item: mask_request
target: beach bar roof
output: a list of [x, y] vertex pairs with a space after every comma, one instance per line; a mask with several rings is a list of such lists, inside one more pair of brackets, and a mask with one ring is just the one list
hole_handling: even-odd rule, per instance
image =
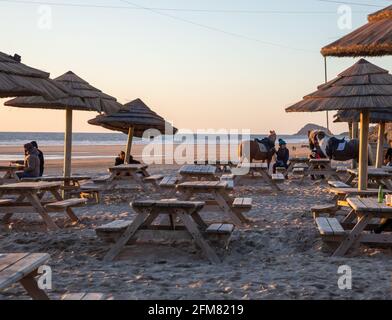
[[342, 73], [336, 78], [323, 85], [319, 86], [317, 91], [309, 95], [305, 96], [303, 100], [287, 108], [285, 112], [312, 112], [334, 110], [355, 110], [360, 113], [360, 123], [361, 127], [360, 138], [359, 188], [364, 191], [367, 187], [368, 140], [370, 111], [385, 111], [392, 110], [392, 76], [385, 70], [363, 59], [362, 59]]
[[64, 153], [65, 157], [64, 164], [64, 173], [65, 177], [69, 177], [71, 173], [72, 141], [72, 124], [73, 110], [84, 111], [94, 111], [102, 113], [110, 113], [118, 111], [122, 106], [115, 98], [108, 95], [97, 89], [71, 71], [70, 71], [54, 80], [57, 83], [63, 86], [68, 90], [69, 94], [67, 97], [56, 100], [49, 100], [42, 96], [19, 97], [6, 102], [6, 106], [25, 108], [62, 109], [60, 110], [66, 110], [65, 150]]
[[383, 56], [392, 54], [392, 5], [388, 7], [368, 16], [368, 23], [340, 39], [322, 48], [321, 52], [323, 56], [349, 57], [370, 56]]
[[163, 118], [153, 111], [139, 98], [124, 105], [118, 112], [106, 115], [98, 115], [96, 118], [89, 120], [89, 124], [100, 126], [110, 130], [119, 131], [128, 134], [128, 140], [126, 154], [126, 162], [128, 162], [130, 158], [132, 141], [134, 136], [137, 137], [142, 137], [145, 131], [151, 129], [159, 130], [164, 135], [167, 128], [171, 133], [176, 134], [177, 130]]
[[49, 99], [58, 99], [66, 96], [65, 89], [60, 85], [49, 79], [49, 73], [44, 72], [30, 67], [21, 63], [21, 57], [17, 55], [11, 56], [4, 53], [0, 52], [0, 98], [35, 95], [42, 95]]

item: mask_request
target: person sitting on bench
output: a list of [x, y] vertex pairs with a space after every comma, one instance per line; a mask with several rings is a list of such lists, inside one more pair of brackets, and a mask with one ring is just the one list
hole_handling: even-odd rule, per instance
[[17, 172], [17, 177], [18, 175], [19, 179], [26, 178], [36, 178], [40, 176], [40, 162], [37, 150], [31, 143], [29, 143], [24, 145], [25, 153], [24, 167], [24, 171], [22, 172]]
[[288, 163], [290, 155], [289, 150], [285, 141], [281, 139], [279, 139], [279, 148], [277, 152], [277, 158], [276, 162], [273, 166], [273, 171], [274, 175], [276, 172], [276, 168], [279, 167], [283, 167], [286, 169], [288, 169]]

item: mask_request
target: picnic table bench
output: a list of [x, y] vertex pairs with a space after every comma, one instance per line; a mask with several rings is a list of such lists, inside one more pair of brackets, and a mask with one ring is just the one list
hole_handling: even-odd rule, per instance
[[49, 300], [47, 294], [39, 288], [35, 278], [37, 274], [39, 267], [45, 264], [51, 257], [45, 253], [16, 253], [14, 254], [0, 254], [0, 290], [3, 290], [18, 282], [22, 285], [29, 295], [35, 300]]
[[[80, 221], [71, 208], [82, 205], [87, 201], [84, 199], [72, 199], [64, 200], [59, 192], [61, 186], [61, 182], [22, 182], [13, 184], [1, 185], [0, 188], [0, 198], [4, 201], [0, 201], [0, 213], [5, 213], [4, 221], [8, 221], [14, 213], [37, 212], [45, 222], [48, 229], [51, 230], [57, 230], [59, 229], [50, 216], [48, 211], [59, 212], [64, 211], [74, 224]], [[46, 193], [49, 193], [55, 200], [46, 203], [43, 199]], [[17, 199], [2, 199], [4, 195], [11, 195], [9, 194], [18, 196]]]
[[234, 171], [234, 182], [237, 186], [237, 184], [245, 183], [249, 179], [254, 180], [256, 179], [261, 181], [272, 187], [275, 191], [283, 191], [279, 186], [279, 184], [285, 181], [284, 175], [280, 173], [278, 174], [269, 175], [268, 170], [268, 163], [242, 163], [237, 166], [237, 170]]
[[230, 195], [230, 189], [227, 182], [221, 181], [195, 181], [191, 182], [184, 182], [176, 186], [179, 193], [179, 199], [186, 201], [193, 199], [200, 201], [203, 194], [208, 194], [213, 200], [207, 200], [204, 209], [214, 208], [218, 207], [222, 211], [229, 217], [234, 224], [240, 226], [250, 221], [244, 216], [244, 213], [250, 211], [252, 208], [252, 198], [232, 198]]
[[[136, 201], [131, 204], [137, 215], [132, 223], [122, 222], [116, 225], [112, 224], [97, 228], [97, 235], [104, 234], [108, 232], [118, 231], [119, 227], [122, 228], [121, 235], [117, 236], [116, 242], [105, 256], [103, 261], [112, 261], [122, 250], [127, 245], [140, 237], [147, 236], [154, 238], [158, 237], [167, 236], [172, 240], [174, 239], [193, 240], [212, 263], [219, 263], [220, 261], [216, 253], [211, 247], [207, 241], [206, 234], [214, 229], [205, 223], [199, 214], [200, 210], [204, 207], [204, 202], [182, 201], [170, 199], [172, 200], [163, 200], [155, 201], [151, 200], [143, 201]], [[170, 216], [171, 226], [160, 225], [151, 225], [161, 215]], [[216, 231], [219, 233], [230, 236], [234, 228], [223, 227], [222, 223]], [[183, 225], [175, 224], [177, 218]]]
[[[392, 184], [391, 180], [392, 178], [392, 174], [381, 168], [380, 169], [374, 168], [369, 168], [368, 171], [368, 180], [375, 183], [378, 186], [382, 185], [384, 186], [390, 190], [392, 190]], [[358, 176], [358, 169], [347, 169], [347, 173], [349, 174], [349, 178], [344, 182], [354, 187], [357, 185], [356, 179]]]
[[383, 219], [392, 219], [392, 207], [388, 206], [384, 203], [378, 203], [378, 199], [374, 198], [361, 198], [351, 197], [346, 200], [353, 211], [353, 217], [349, 220], [353, 221], [356, 220], [353, 227], [347, 230], [344, 227], [347, 221], [340, 222], [335, 218], [331, 218], [324, 220], [328, 218], [318, 218], [316, 222], [324, 241], [329, 242], [337, 242], [338, 246], [336, 250], [334, 251], [333, 256], [343, 256], [348, 253], [349, 250], [355, 248], [361, 243], [368, 244], [392, 245], [392, 235], [390, 232], [380, 234], [370, 233], [374, 228], [374, 226], [370, 227], [371, 223], [374, 218]]

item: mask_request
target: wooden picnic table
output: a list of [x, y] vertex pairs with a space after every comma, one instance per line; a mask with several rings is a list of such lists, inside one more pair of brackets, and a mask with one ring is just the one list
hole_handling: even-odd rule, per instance
[[333, 256], [344, 256], [351, 248], [355, 247], [360, 243], [392, 244], [392, 234], [388, 233], [378, 234], [370, 234], [365, 232], [366, 227], [371, 223], [372, 219], [376, 218], [383, 219], [392, 219], [392, 207], [388, 206], [384, 203], [378, 203], [378, 199], [374, 198], [357, 198], [353, 197], [346, 200], [353, 210], [355, 217], [357, 221], [354, 227], [345, 234], [339, 246], [334, 253]]
[[294, 157], [289, 159], [289, 165], [287, 169], [287, 173], [291, 173], [296, 166], [296, 165], [300, 164], [308, 166], [309, 162], [310, 159], [307, 157]]
[[[368, 179], [369, 181], [373, 181], [377, 186], [382, 185], [389, 189], [390, 190], [392, 190], [392, 183], [391, 181], [392, 177], [392, 173], [390, 173], [381, 168], [380, 169], [374, 168], [369, 168], [368, 171]], [[354, 187], [356, 186], [356, 184], [355, 180], [358, 176], [358, 169], [347, 169], [347, 174], [348, 172], [349, 176], [345, 183]]]
[[[379, 190], [377, 189], [358, 190], [358, 188], [329, 188], [328, 191], [333, 194], [335, 195], [335, 197], [337, 209], [339, 209], [339, 207], [349, 207], [349, 204], [347, 202], [347, 198], [352, 197], [359, 197], [363, 198], [372, 197], [377, 197]], [[388, 190], [384, 190], [385, 194], [392, 193], [392, 191]]]
[[16, 174], [16, 172], [20, 171], [24, 169], [24, 166], [20, 165], [9, 165], [7, 166], [0, 166], [0, 172], [4, 172], [3, 176], [0, 177], [0, 184], [2, 184], [6, 182], [15, 182], [20, 180]]
[[306, 171], [306, 175], [309, 176], [324, 176], [328, 179], [332, 177], [337, 178], [335, 179], [340, 180], [340, 178], [337, 172], [337, 169], [332, 168], [330, 159], [310, 159], [309, 162], [309, 166], [307, 170]]
[[235, 225], [240, 226], [250, 221], [243, 215], [244, 211], [249, 211], [252, 207], [252, 199], [248, 198], [233, 198], [229, 195], [231, 190], [227, 182], [213, 181], [195, 181], [193, 182], [187, 182], [177, 185], [177, 190], [180, 192], [179, 199], [185, 201], [195, 200], [200, 201], [203, 194], [207, 194], [213, 199], [206, 202], [205, 208], [210, 207], [217, 207], [227, 215]]
[[143, 179], [150, 177], [150, 175], [147, 170], [149, 166], [140, 164], [126, 164], [122, 165], [110, 167], [108, 168], [110, 175], [106, 180], [105, 183], [108, 189], [113, 188], [121, 181], [129, 182], [133, 182], [140, 186], [144, 191], [147, 191], [146, 185]]
[[[172, 200], [161, 200], [157, 201], [150, 200], [146, 201], [136, 201], [131, 204], [137, 215], [131, 224], [128, 225], [116, 242], [105, 256], [103, 261], [112, 261], [122, 250], [131, 239], [140, 237], [147, 233], [153, 237], [163, 233], [176, 234], [179, 239], [186, 240], [193, 239], [207, 257], [213, 263], [219, 263], [220, 260], [215, 252], [210, 246], [206, 240], [204, 233], [208, 231], [208, 226], [199, 215], [199, 211], [203, 208], [205, 202], [195, 202]], [[175, 221], [177, 217], [184, 226], [174, 225], [168, 226], [151, 224], [161, 215], [174, 217], [170, 221]]]
[[181, 175], [182, 179], [183, 182], [188, 181], [195, 180], [195, 179], [199, 181], [204, 180], [219, 180], [219, 179], [216, 175], [217, 171], [217, 167], [210, 165], [185, 165], [180, 168], [179, 173]]
[[37, 276], [37, 272], [40, 266], [44, 265], [51, 257], [45, 253], [13, 253], [11, 254], [0, 254], [0, 290], [4, 290], [15, 283], [19, 282], [34, 300], [49, 300], [48, 296], [43, 290], [39, 288], [35, 278]]
[[91, 176], [72, 175], [74, 176], [67, 177], [61, 176], [45, 176], [33, 178], [25, 178], [21, 179], [21, 181], [30, 182], [36, 182], [40, 181], [49, 182], [62, 182], [63, 184], [63, 188], [65, 189], [76, 190], [80, 189], [81, 185], [81, 181], [91, 180]]
[[283, 174], [277, 174], [269, 175], [268, 163], [242, 163], [237, 166], [237, 168], [233, 170], [234, 174], [234, 183], [237, 184], [243, 183], [249, 179], [256, 179], [261, 181], [267, 184], [277, 191], [282, 191], [277, 182], [282, 182], [286, 180]]
[[[42, 218], [46, 224], [49, 230], [58, 230], [59, 228], [54, 222], [50, 216], [48, 211], [64, 211], [75, 224], [80, 221], [73, 211], [71, 207], [85, 203], [85, 200], [81, 199], [74, 199], [64, 200], [59, 191], [61, 186], [60, 182], [41, 182], [24, 182], [2, 185], [0, 187], [0, 213], [6, 213], [4, 220], [10, 219], [13, 213], [22, 212], [37, 212]], [[55, 202], [44, 202], [43, 198], [47, 192], [54, 197]], [[18, 196], [17, 200], [11, 199], [3, 199], [3, 195], [11, 195], [9, 194]]]
[[232, 168], [236, 167], [238, 165], [231, 161], [227, 161], [213, 160], [215, 161], [207, 160], [195, 160], [194, 164], [197, 165], [202, 165], [206, 166], [208, 165], [215, 166], [216, 168], [216, 173], [221, 174], [226, 173], [230, 173]]

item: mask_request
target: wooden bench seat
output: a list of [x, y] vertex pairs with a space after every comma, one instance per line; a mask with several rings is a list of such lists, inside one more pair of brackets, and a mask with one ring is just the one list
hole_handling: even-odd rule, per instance
[[300, 167], [296, 168], [297, 167], [293, 168], [293, 172], [292, 170], [293, 175], [304, 175], [305, 171], [305, 168], [298, 168]]
[[328, 242], [339, 242], [346, 234], [346, 233], [339, 221], [335, 218], [329, 218], [319, 217], [321, 218], [316, 218], [316, 224], [323, 240], [323, 241]]
[[159, 184], [159, 187], [164, 188], [175, 188], [179, 180], [180, 179], [176, 176], [165, 176], [167, 177], [163, 177]]
[[204, 207], [205, 203], [204, 202], [186, 201], [181, 201], [173, 199], [162, 199], [164, 200], [157, 201], [151, 200], [139, 201], [135, 201], [130, 204], [134, 208], [151, 208], [151, 207], [164, 209], [165, 208], [169, 208], [186, 209], [193, 208], [197, 210], [199, 210]]
[[277, 174], [272, 174], [272, 180], [276, 182], [284, 182], [285, 180], [285, 176], [281, 173], [275, 173]]
[[352, 187], [343, 182], [339, 181], [328, 181], [329, 186], [333, 187], [334, 188], [350, 188]]
[[234, 231], [234, 227], [235, 228], [233, 224], [225, 224], [215, 223], [217, 224], [212, 224], [206, 229], [206, 233], [210, 233], [225, 234], [230, 234]]
[[93, 179], [91, 180], [95, 183], [99, 183], [103, 184], [109, 182], [110, 182], [110, 178], [111, 178], [108, 174], [107, 176], [99, 177]]
[[149, 183], [156, 183], [164, 178], [164, 176], [159, 174], [155, 175], [152, 175], [144, 178], [143, 181]]
[[234, 199], [232, 206], [234, 208], [247, 209], [251, 209], [252, 207], [252, 198], [238, 198]]
[[324, 214], [333, 215], [337, 212], [339, 208], [334, 204], [325, 204], [323, 205], [317, 205], [311, 208], [311, 212], [313, 215], [314, 220], [320, 216], [320, 214]]
[[58, 210], [81, 206], [87, 203], [87, 199], [75, 198], [65, 200], [51, 203], [45, 205], [45, 209], [46, 208], [49, 210]]
[[0, 206], [9, 205], [10, 205], [15, 203], [15, 199], [0, 199]]
[[71, 301], [82, 300], [88, 301], [99, 300], [105, 300], [106, 296], [105, 294], [99, 293], [67, 293], [69, 294], [64, 294], [61, 298], [61, 300], [67, 300]]

